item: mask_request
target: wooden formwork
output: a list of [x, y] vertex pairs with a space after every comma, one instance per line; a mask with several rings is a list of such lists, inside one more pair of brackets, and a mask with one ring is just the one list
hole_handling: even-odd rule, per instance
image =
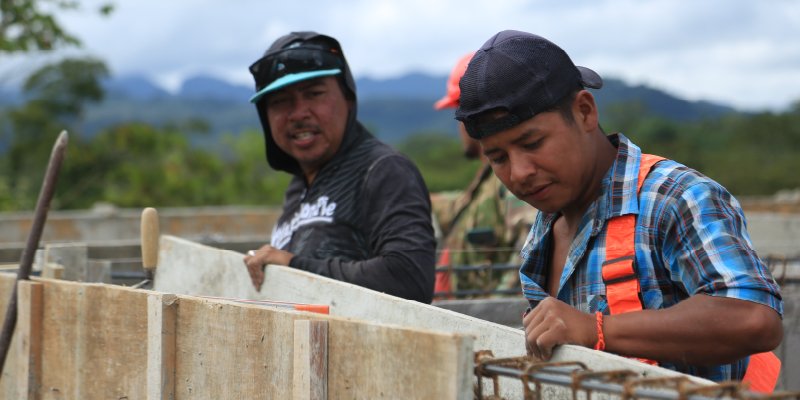
[[[129, 399], [316, 398], [376, 399], [381, 398], [471, 398], [473, 339], [469, 336], [390, 326], [327, 315], [295, 311], [229, 301], [133, 289], [110, 285], [38, 279], [20, 283], [18, 323], [0, 383], [0, 395], [6, 398], [57, 399], [99, 398]], [[14, 283], [14, 276], [0, 273], [0, 306], [4, 306]]]
[[[155, 289], [173, 293], [325, 304], [329, 305], [331, 314], [366, 321], [465, 335], [474, 337], [474, 351], [489, 350], [497, 357], [515, 357], [525, 355], [523, 331], [418, 302], [407, 300], [300, 270], [274, 265], [265, 266], [265, 282], [259, 292], [253, 287], [243, 261], [243, 255], [232, 251], [218, 249], [168, 235], [162, 235], [159, 243], [159, 258], [155, 276]], [[580, 346], [564, 345], [556, 348], [552, 361], [563, 362], [579, 361], [590, 369], [599, 371], [616, 370], [630, 370], [644, 377], [685, 377], [698, 384], [707, 385], [712, 382], [630, 359]], [[501, 396], [511, 399], [523, 397], [520, 381], [502, 377]], [[559, 388], [551, 398], [572, 398], [572, 392], [567, 388]], [[465, 364], [472, 365], [472, 360], [467, 360]]]
[[[150, 399], [219, 398], [472, 398], [474, 351], [491, 350], [496, 357], [514, 357], [524, 354], [524, 335], [522, 331], [417, 302], [413, 302], [302, 271], [274, 265], [266, 266], [266, 281], [260, 292], [253, 289], [239, 253], [210, 247], [171, 236], [162, 236], [154, 292], [101, 284], [89, 284], [42, 279], [20, 283], [20, 320], [0, 384], [2, 398], [146, 398]], [[566, 345], [557, 347], [552, 361], [578, 361], [593, 371], [629, 370], [643, 377], [684, 377], [702, 385], [711, 382], [588, 348]], [[324, 304], [330, 307], [331, 316], [278, 310], [235, 302], [194, 296], [202, 296]], [[520, 379], [500, 377], [500, 394], [509, 399], [523, 397]], [[0, 275], [0, 306], [3, 313], [14, 277]], [[569, 387], [553, 386], [546, 388], [547, 398], [573, 398]], [[327, 363], [320, 363], [320, 349], [325, 349]]]

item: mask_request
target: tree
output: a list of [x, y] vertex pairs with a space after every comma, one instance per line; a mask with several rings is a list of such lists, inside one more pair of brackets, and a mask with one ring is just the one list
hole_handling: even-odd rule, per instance
[[[65, 93], [59, 93], [52, 89], [58, 88], [57, 78], [59, 66], [42, 71], [39, 78], [28, 81], [31, 91], [40, 91], [40, 97], [22, 108], [0, 115], [0, 146], [7, 149], [0, 160], [0, 209], [28, 209], [34, 204], [45, 163], [50, 151], [38, 148], [50, 148], [58, 132], [65, 127], [58, 118], [71, 118], [64, 113], [84, 103], [74, 95], [86, 94], [86, 99], [98, 98], [92, 83], [84, 79]], [[76, 0], [0, 0], [0, 54], [25, 53], [48, 51], [71, 46], [80, 47], [81, 43], [79, 39], [64, 29], [56, 17], [56, 13], [80, 10], [80, 2]], [[90, 65], [90, 71], [70, 71], [80, 63], [62, 64], [63, 77], [78, 75], [85, 77], [93, 73], [108, 74], [103, 64], [92, 60], [83, 65]], [[96, 10], [101, 16], [108, 16], [113, 10], [113, 6], [106, 2]], [[15, 142], [22, 137], [22, 143]], [[24, 134], [32, 133], [33, 137]], [[74, 99], [78, 102], [70, 104]], [[53, 115], [54, 109], [58, 115]]]
[[397, 149], [409, 157], [418, 167], [428, 187], [431, 192], [454, 190], [461, 190], [469, 184], [480, 165], [479, 160], [469, 160], [464, 156], [462, 143], [459, 139], [446, 136], [442, 134], [430, 133], [419, 133], [410, 136], [402, 142], [397, 145]]
[[[41, 50], [51, 50], [64, 46], [80, 46], [80, 40], [68, 32], [64, 30], [54, 14], [61, 11], [76, 10], [80, 8], [79, 1], [75, 0], [0, 0], [0, 52], [12, 53], [17, 52], [27, 52]], [[107, 3], [100, 6], [97, 11], [105, 17], [113, 11], [113, 5]]]
[[[41, 182], [53, 142], [61, 130], [74, 131], [74, 127], [78, 126], [86, 103], [103, 100], [103, 91], [100, 81], [108, 75], [108, 70], [103, 62], [91, 59], [67, 59], [55, 64], [46, 66], [34, 72], [24, 83], [23, 91], [30, 100], [21, 106], [7, 112], [7, 123], [0, 127], [0, 136], [9, 143], [0, 163], [5, 182], [0, 183], [0, 189], [8, 190], [4, 200], [0, 200], [12, 208], [28, 208], [32, 206], [38, 192], [38, 182]], [[70, 147], [74, 147], [80, 140], [77, 134], [72, 136]]]

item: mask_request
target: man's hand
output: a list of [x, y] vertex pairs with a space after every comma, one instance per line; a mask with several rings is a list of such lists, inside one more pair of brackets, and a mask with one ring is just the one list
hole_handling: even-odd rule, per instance
[[253, 284], [257, 291], [259, 292], [264, 280], [264, 269], [265, 265], [270, 264], [283, 265], [288, 266], [294, 255], [286, 251], [280, 250], [269, 245], [264, 245], [258, 250], [250, 250], [244, 258], [244, 262], [247, 268]]
[[526, 340], [527, 353], [545, 361], [550, 359], [555, 346], [563, 344], [574, 344], [592, 348], [597, 340], [595, 316], [578, 311], [567, 304], [552, 297], [548, 297], [542, 301], [523, 318]]

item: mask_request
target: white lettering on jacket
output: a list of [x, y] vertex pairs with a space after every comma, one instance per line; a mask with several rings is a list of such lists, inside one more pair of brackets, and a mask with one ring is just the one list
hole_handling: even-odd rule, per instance
[[282, 250], [289, 242], [294, 232], [299, 228], [306, 225], [319, 222], [326, 223], [332, 223], [336, 206], [336, 202], [329, 202], [328, 196], [320, 196], [315, 203], [301, 203], [300, 210], [295, 213], [291, 220], [275, 226], [272, 231], [271, 238], [271, 246]]

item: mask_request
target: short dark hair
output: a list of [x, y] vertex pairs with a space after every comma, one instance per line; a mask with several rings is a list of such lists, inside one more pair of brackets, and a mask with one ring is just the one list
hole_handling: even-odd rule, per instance
[[580, 91], [585, 89], [582, 86], [578, 85], [555, 103], [554, 105], [545, 111], [556, 111], [560, 113], [563, 119], [567, 122], [571, 124], [575, 124], [575, 119], [572, 113], [572, 106], [577, 95]]

